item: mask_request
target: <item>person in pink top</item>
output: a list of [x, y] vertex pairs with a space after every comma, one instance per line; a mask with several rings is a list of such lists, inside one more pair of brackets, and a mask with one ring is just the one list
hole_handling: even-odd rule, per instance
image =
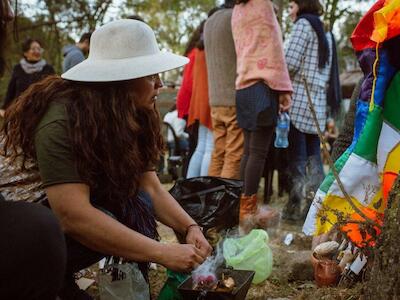
[[270, 211], [257, 210], [257, 199], [256, 195], [273, 134], [277, 118], [279, 112], [287, 112], [291, 105], [291, 95], [293, 91], [285, 60], [281, 31], [274, 10], [273, 3], [269, 0], [237, 0], [233, 11], [232, 20], [232, 30], [237, 57], [236, 99], [237, 117], [238, 122], [244, 133], [244, 154], [241, 161], [241, 177], [244, 181], [244, 190], [240, 202], [240, 229], [244, 233], [255, 225], [265, 227], [268, 223], [269, 219], [275, 217], [275, 213], [269, 214]]

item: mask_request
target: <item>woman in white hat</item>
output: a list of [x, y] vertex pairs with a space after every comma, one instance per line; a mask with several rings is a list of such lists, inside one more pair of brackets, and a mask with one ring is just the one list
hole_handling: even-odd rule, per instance
[[[146, 278], [148, 262], [155, 262], [177, 271], [190, 271], [203, 262], [212, 250], [199, 227], [161, 185], [154, 171], [162, 148], [159, 117], [154, 105], [162, 82], [157, 74], [185, 65], [189, 59], [166, 52], [160, 52], [153, 31], [145, 23], [133, 20], [118, 20], [101, 27], [92, 34], [89, 58], [74, 67], [60, 77], [50, 77], [34, 85], [19, 98], [6, 113], [3, 132], [5, 153], [14, 164], [26, 164], [31, 174], [37, 170], [40, 176], [30, 176], [30, 190], [35, 190], [27, 201], [49, 205], [59, 219], [66, 235], [67, 247], [67, 278], [63, 289], [60, 293], [60, 299], [89, 299], [74, 286], [73, 273], [94, 263], [105, 255], [112, 255], [135, 261]], [[158, 243], [155, 239], [157, 235], [155, 218], [186, 236], [186, 245]], [[3, 186], [3, 195], [13, 201], [13, 190]], [[29, 180], [19, 180], [19, 186]], [[32, 184], [36, 184], [38, 188], [32, 189]], [[18, 178], [25, 178], [22, 172]]]

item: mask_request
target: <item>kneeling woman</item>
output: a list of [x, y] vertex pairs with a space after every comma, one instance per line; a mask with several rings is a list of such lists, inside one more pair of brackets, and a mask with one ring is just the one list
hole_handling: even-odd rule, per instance
[[[141, 22], [132, 20], [119, 20], [105, 25], [93, 33], [89, 58], [59, 77], [50, 77], [34, 85], [20, 97], [6, 113], [3, 131], [4, 150], [13, 164], [23, 163], [30, 168], [29, 178], [38, 178], [35, 189], [30, 185], [31, 194], [28, 201], [48, 204], [58, 217], [66, 235], [68, 260], [66, 269], [69, 276], [60, 295], [62, 299], [79, 298], [72, 277], [73, 273], [92, 264], [105, 255], [112, 255], [138, 262], [142, 272], [146, 277], [148, 262], [155, 262], [177, 271], [190, 271], [202, 262], [209, 254], [211, 250], [200, 229], [162, 186], [154, 172], [162, 147], [159, 116], [155, 108], [155, 101], [162, 83], [158, 74], [184, 65], [188, 60], [181, 56], [159, 51], [155, 37], [150, 27]], [[158, 243], [155, 217], [161, 222], [186, 235], [186, 245]], [[10, 200], [16, 200], [11, 189], [2, 193]], [[40, 176], [32, 176], [37, 168]]]

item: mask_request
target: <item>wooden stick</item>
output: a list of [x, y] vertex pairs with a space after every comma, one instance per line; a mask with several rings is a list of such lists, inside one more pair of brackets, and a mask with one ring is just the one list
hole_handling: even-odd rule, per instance
[[322, 134], [316, 114], [314, 106], [312, 102], [307, 80], [303, 72], [302, 76], [307, 96], [307, 100], [314, 122], [317, 128], [318, 135], [322, 143], [324, 153], [328, 159], [328, 162], [332, 172], [337, 182], [339, 187], [343, 194], [346, 200], [354, 210], [356, 212], [362, 217], [364, 218], [367, 223], [371, 224], [380, 228], [379, 224], [378, 224], [373, 220], [367, 217], [355, 204], [345, 189], [343, 184], [339, 176], [336, 168], [334, 164], [331, 156], [327, 148], [325, 139]]

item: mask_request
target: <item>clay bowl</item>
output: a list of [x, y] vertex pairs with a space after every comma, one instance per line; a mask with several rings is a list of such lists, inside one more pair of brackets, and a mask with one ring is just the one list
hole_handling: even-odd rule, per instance
[[313, 253], [311, 257], [311, 261], [313, 266], [314, 272], [314, 278], [319, 288], [320, 287], [335, 286], [338, 282], [342, 271], [338, 264], [334, 261], [326, 258], [318, 259]]

